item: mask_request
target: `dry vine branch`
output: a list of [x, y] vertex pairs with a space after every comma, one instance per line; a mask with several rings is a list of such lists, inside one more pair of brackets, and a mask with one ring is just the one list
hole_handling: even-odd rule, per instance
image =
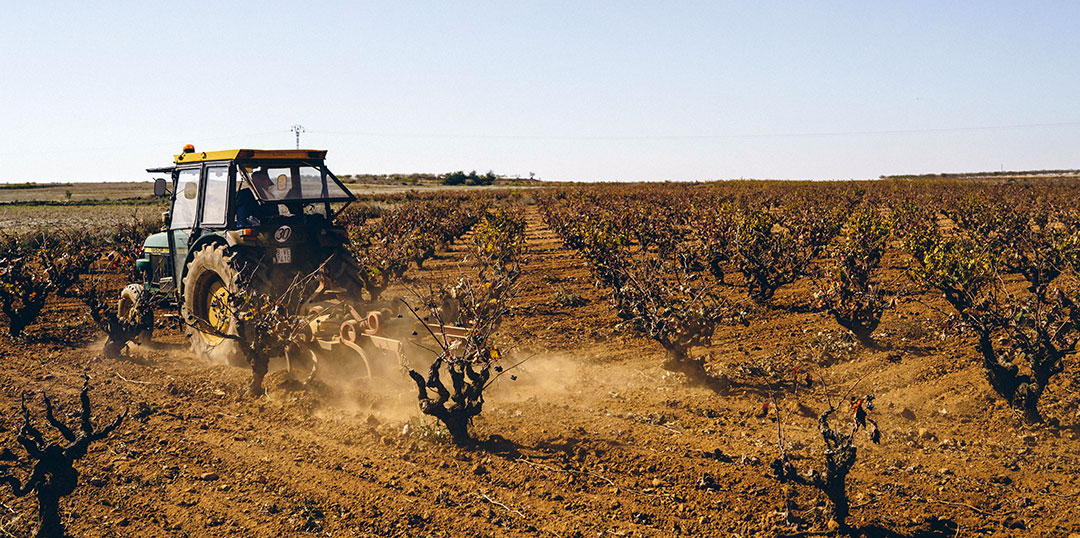
[[[817, 488], [825, 494], [832, 506], [832, 518], [839, 529], [847, 529], [846, 520], [850, 510], [850, 506], [846, 489], [846, 478], [856, 459], [857, 452], [854, 442], [857, 431], [864, 428], [868, 430], [870, 439], [875, 444], [880, 442], [880, 434], [876, 422], [868, 416], [868, 412], [873, 410], [873, 395], [867, 395], [860, 398], [850, 398], [850, 431], [845, 433], [834, 430], [829, 421], [837, 409], [830, 401], [828, 409], [818, 416], [818, 428], [824, 443], [824, 464], [821, 471], [812, 469], [804, 475], [799, 473], [788, 457], [783, 435], [782, 418], [777, 408], [777, 438], [780, 449], [779, 457], [771, 463], [771, 467], [776, 477], [781, 483], [792, 482]], [[827, 385], [825, 390], [828, 395]]]
[[885, 222], [874, 209], [863, 208], [855, 212], [848, 224], [849, 230], [845, 239], [834, 251], [835, 261], [827, 265], [830, 277], [824, 288], [815, 294], [822, 302], [840, 325], [851, 331], [859, 342], [870, 349], [880, 347], [870, 336], [878, 326], [884, 311], [893, 301], [877, 280], [880, 262], [885, 252], [889, 230]]
[[[442, 319], [445, 296], [440, 296], [438, 301], [433, 297], [429, 304], [439, 322], [441, 340], [425, 323], [425, 328], [442, 350], [430, 367], [426, 377], [411, 368], [408, 373], [417, 386], [419, 407], [423, 413], [435, 417], [447, 427], [454, 443], [460, 446], [473, 443], [468, 428], [473, 418], [481, 413], [484, 401], [483, 394], [493, 371], [502, 369], [495, 364], [500, 358], [500, 352], [492, 339], [495, 330], [510, 311], [508, 301], [516, 291], [525, 252], [524, 219], [501, 211], [485, 214], [474, 232], [476, 279], [462, 277], [454, 289], [455, 317], [465, 320], [469, 328], [464, 336], [448, 341]], [[405, 303], [418, 321], [422, 320], [413, 307]], [[449, 389], [442, 378], [443, 372], [451, 379]]]
[[104, 439], [122, 424], [127, 415], [126, 411], [102, 429], [96, 429], [91, 416], [91, 405], [89, 395], [89, 377], [85, 377], [80, 396], [79, 428], [75, 430], [56, 418], [51, 400], [43, 393], [46, 421], [63, 437], [61, 441], [48, 442], [43, 433], [33, 425], [24, 394], [22, 404], [23, 424], [16, 440], [26, 451], [30, 460], [35, 462], [29, 476], [23, 482], [5, 469], [0, 467], [0, 484], [8, 484], [14, 495], [20, 497], [35, 491], [38, 501], [40, 525], [35, 536], [39, 538], [61, 538], [65, 536], [65, 530], [61, 519], [59, 503], [60, 499], [74, 492], [78, 484], [79, 473], [73, 467], [74, 462], [84, 457], [91, 443]]
[[[977, 337], [976, 349], [982, 357], [982, 368], [992, 388], [1022, 415], [1026, 423], [1041, 423], [1043, 418], [1038, 408], [1038, 402], [1052, 378], [1065, 370], [1064, 357], [1077, 351], [1080, 340], [1080, 297], [1075, 289], [1043, 282], [1044, 275], [1034, 279], [1040, 284], [1029, 287], [1028, 294], [1020, 296], [1010, 293], [1000, 272], [1009, 266], [1000, 259], [1000, 253], [990, 252], [982, 241], [967, 237], [947, 237], [932, 227], [909, 232], [905, 239], [907, 249], [914, 259], [909, 271], [916, 282], [939, 291], [955, 310], [954, 320], [964, 327], [971, 328]], [[1052, 251], [1058, 247], [1044, 243], [1041, 248]]]

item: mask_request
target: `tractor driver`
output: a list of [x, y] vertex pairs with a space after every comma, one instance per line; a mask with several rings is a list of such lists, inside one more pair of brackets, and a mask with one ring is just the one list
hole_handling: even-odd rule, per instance
[[252, 225], [257, 226], [261, 224], [260, 219], [270, 215], [273, 208], [262, 205], [252, 191], [252, 184], [261, 191], [266, 192], [270, 190], [272, 184], [267, 170], [264, 168], [254, 172], [250, 176], [250, 184], [237, 193], [237, 222], [238, 226]]

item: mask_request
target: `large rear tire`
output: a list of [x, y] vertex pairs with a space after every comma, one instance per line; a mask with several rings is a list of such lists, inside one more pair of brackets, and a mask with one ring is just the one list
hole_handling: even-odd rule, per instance
[[364, 287], [358, 276], [359, 270], [358, 264], [350, 251], [345, 248], [339, 248], [328, 261], [326, 269], [329, 276], [335, 285], [344, 288], [351, 299], [362, 302]]
[[[187, 273], [184, 279], [182, 315], [192, 352], [212, 362], [234, 366], [249, 366], [241, 343], [222, 335], [239, 335], [240, 327], [228, 304], [229, 294], [237, 293], [239, 271], [234, 262], [234, 255], [229, 253], [224, 245], [210, 244], [202, 247], [194, 255], [187, 267]], [[209, 325], [217, 330], [200, 329]]]

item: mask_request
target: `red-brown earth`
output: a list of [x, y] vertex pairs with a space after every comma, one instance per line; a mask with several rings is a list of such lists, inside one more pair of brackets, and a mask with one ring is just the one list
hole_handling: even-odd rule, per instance
[[[657, 344], [616, 329], [619, 321], [591, 280], [585, 262], [562, 245], [531, 208], [528, 217], [531, 254], [511, 318], [499, 329], [508, 365], [529, 358], [493, 384], [472, 430], [482, 443], [472, 449], [455, 448], [439, 424], [419, 413], [414, 387], [401, 373], [368, 385], [347, 382], [315, 390], [295, 390], [282, 371], [268, 376], [266, 397], [248, 397], [248, 370], [207, 364], [187, 353], [183, 336], [175, 328], [158, 330], [152, 345], [132, 348], [130, 360], [107, 360], [84, 306], [72, 299], [54, 299], [23, 342], [0, 336], [0, 446], [24, 454], [13, 440], [20, 426], [20, 394], [44, 391], [73, 410], [83, 374], [90, 375], [97, 419], [102, 423], [127, 408], [132, 416], [76, 465], [83, 477], [77, 492], [62, 501], [70, 534], [77, 537], [288, 536], [777, 536], [825, 530], [830, 516], [823, 494], [804, 486], [783, 486], [770, 476], [769, 462], [778, 456], [776, 412], [758, 416], [769, 397], [764, 382], [723, 396], [662, 371], [663, 351]], [[812, 413], [826, 408], [824, 378], [834, 400], [857, 383], [851, 394], [874, 393], [881, 445], [858, 435], [858, 459], [848, 481], [852, 526], [867, 536], [1066, 536], [1080, 531], [1079, 422], [1075, 356], [1045, 394], [1041, 409], [1051, 423], [1030, 429], [988, 388], [968, 337], [943, 332], [948, 307], [932, 294], [919, 292], [902, 275], [903, 261], [895, 250], [886, 259], [886, 279], [894, 289], [909, 290], [886, 315], [877, 335], [884, 350], [859, 348], [828, 315], [809, 308], [814, 284], [807, 279], [780, 290], [773, 308], [753, 313], [749, 326], [721, 327], [708, 349], [710, 366], [755, 385], [752, 366], [783, 373], [798, 365], [815, 373], [816, 383], [796, 397], [788, 387], [779, 406], [795, 466], [820, 469], [822, 444]], [[29, 537], [36, 506], [32, 497], [14, 498], [7, 488], [0, 489], [0, 535]], [[468, 247], [461, 240], [410, 274], [413, 289], [452, 280]], [[789, 498], [797, 526], [784, 522], [785, 498]], [[583, 304], [560, 307], [576, 296]]]

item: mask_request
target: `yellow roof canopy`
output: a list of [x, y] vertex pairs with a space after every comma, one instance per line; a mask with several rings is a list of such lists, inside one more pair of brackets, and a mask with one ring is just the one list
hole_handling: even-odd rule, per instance
[[204, 152], [197, 151], [190, 153], [183, 153], [174, 155], [174, 164], [210, 161], [241, 160], [255, 159], [259, 160], [266, 159], [279, 159], [283, 160], [304, 159], [325, 159], [326, 150], [270, 150], [248, 149], [234, 149], [232, 150], [224, 150]]

